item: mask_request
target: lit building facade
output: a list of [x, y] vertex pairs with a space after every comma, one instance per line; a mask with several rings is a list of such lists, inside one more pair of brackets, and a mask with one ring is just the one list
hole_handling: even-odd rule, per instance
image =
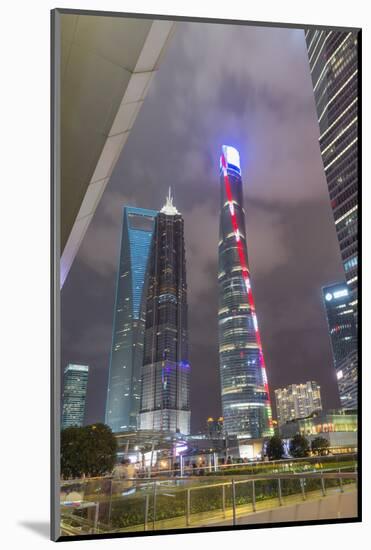
[[280, 426], [280, 436], [283, 438], [292, 438], [297, 434], [303, 435], [311, 442], [318, 437], [326, 438], [332, 453], [356, 452], [358, 447], [357, 435], [358, 423], [358, 416], [356, 411], [340, 409], [342, 410], [331, 410], [313, 414], [305, 418], [290, 421]]
[[207, 420], [207, 432], [208, 436], [212, 439], [215, 439], [222, 438], [224, 433], [224, 421], [223, 417], [220, 417], [216, 419], [209, 417]]
[[190, 434], [190, 404], [189, 399], [190, 365], [188, 359], [187, 294], [185, 249], [184, 244], [184, 220], [173, 204], [170, 190], [166, 203], [156, 218], [155, 228], [148, 269], [148, 286], [145, 303], [145, 331], [140, 410], [139, 429], [167, 432], [179, 432], [183, 434]]
[[346, 32], [310, 29], [305, 32], [310, 69], [319, 124], [319, 143], [328, 187], [346, 280], [350, 293], [350, 302], [354, 310], [357, 325], [358, 242], [357, 232], [358, 198], [358, 76], [357, 32]]
[[64, 384], [62, 398], [63, 402], [62, 407], [62, 429], [72, 426], [82, 426], [84, 422], [85, 408], [89, 369], [89, 366], [76, 364], [68, 364], [64, 371]]
[[306, 417], [315, 411], [321, 411], [322, 407], [320, 387], [315, 381], [307, 381], [306, 383], [298, 384], [293, 384], [275, 390], [275, 394], [277, 417], [279, 425], [291, 420]]
[[347, 284], [345, 283], [338, 283], [323, 287], [323, 301], [326, 313], [334, 363], [338, 385], [341, 404], [346, 409], [357, 409], [358, 387], [358, 364], [357, 333], [355, 321], [353, 301], [352, 295]]
[[337, 367], [337, 379], [341, 404], [346, 409], [358, 409], [358, 349], [352, 349], [347, 356], [338, 362]]
[[218, 275], [219, 293], [219, 311], [218, 315], [219, 333], [219, 359], [224, 429], [226, 433], [244, 437], [256, 438], [273, 435], [271, 407], [265, 364], [250, 281], [247, 253], [244, 205], [239, 153], [234, 147], [223, 146], [220, 161], [221, 203], [219, 249], [219, 271]]
[[137, 429], [140, 398], [141, 372], [143, 360], [144, 331], [145, 313], [143, 306], [143, 296], [146, 288], [148, 259], [151, 247], [154, 227], [157, 211], [138, 208], [128, 206], [123, 208], [123, 218], [119, 265], [117, 273], [112, 340], [105, 419], [106, 424], [110, 426], [113, 432], [129, 431]]

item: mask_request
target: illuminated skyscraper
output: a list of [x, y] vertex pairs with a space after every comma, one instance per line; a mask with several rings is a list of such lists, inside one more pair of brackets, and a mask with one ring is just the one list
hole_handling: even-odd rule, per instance
[[220, 162], [221, 202], [219, 251], [219, 355], [224, 428], [227, 433], [254, 438], [273, 435], [270, 398], [260, 336], [251, 287], [247, 254], [245, 217], [239, 153], [234, 147], [223, 146]]
[[321, 411], [322, 407], [320, 390], [320, 386], [315, 381], [307, 381], [306, 383], [298, 384], [293, 384], [275, 390], [275, 394], [278, 423], [283, 424], [288, 421], [300, 418], [305, 418], [315, 411]]
[[144, 319], [144, 313], [142, 299], [145, 292], [148, 259], [152, 240], [156, 211], [132, 207], [124, 207], [120, 256], [117, 274], [112, 343], [109, 374], [105, 421], [111, 428], [113, 432], [136, 430], [138, 417], [140, 397], [141, 371], [143, 359]]
[[333, 355], [333, 360], [336, 371], [341, 404], [343, 408], [350, 409], [357, 409], [357, 385], [358, 380], [357, 335], [354, 316], [354, 309], [351, 305], [351, 294], [346, 283], [337, 283], [323, 288], [323, 297], [326, 313]]
[[319, 142], [334, 218], [346, 280], [350, 291], [350, 304], [354, 309], [357, 324], [358, 245], [357, 230], [358, 200], [358, 67], [357, 44], [357, 32], [346, 32], [310, 29], [305, 34], [310, 68], [319, 125]]
[[189, 392], [190, 366], [188, 360], [187, 295], [185, 250], [184, 243], [184, 220], [175, 207], [170, 192], [166, 203], [156, 218], [153, 241], [148, 270], [148, 288], [146, 296], [146, 315], [144, 357], [142, 375], [142, 388], [140, 410], [140, 429], [190, 434], [190, 411]]
[[82, 426], [84, 422], [85, 407], [88, 379], [89, 368], [87, 365], [69, 364], [64, 371], [63, 405], [62, 406], [62, 429], [72, 426]]

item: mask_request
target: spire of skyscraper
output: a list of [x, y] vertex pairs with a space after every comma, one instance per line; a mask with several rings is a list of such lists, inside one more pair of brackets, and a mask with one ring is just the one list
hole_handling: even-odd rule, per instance
[[173, 204], [173, 197], [171, 193], [171, 186], [169, 186], [168, 196], [166, 198], [166, 202], [162, 209], [161, 208], [161, 212], [166, 214], [167, 215], [174, 215], [179, 214], [178, 210], [176, 208]]

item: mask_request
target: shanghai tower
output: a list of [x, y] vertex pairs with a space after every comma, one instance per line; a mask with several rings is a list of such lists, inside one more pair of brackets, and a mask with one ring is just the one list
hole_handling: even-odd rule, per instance
[[189, 395], [190, 367], [188, 359], [187, 294], [185, 253], [184, 240], [184, 223], [182, 215], [176, 210], [170, 192], [166, 203], [156, 218], [151, 252], [148, 267], [148, 285], [146, 297], [144, 352], [139, 423], [139, 429], [190, 434], [190, 410]]
[[250, 281], [247, 253], [245, 217], [239, 153], [235, 148], [223, 145], [220, 161], [221, 207], [220, 220], [218, 284], [219, 288], [219, 311], [218, 315], [219, 333], [219, 359], [224, 426], [227, 433], [243, 437], [257, 438], [273, 435], [271, 407], [264, 359]]

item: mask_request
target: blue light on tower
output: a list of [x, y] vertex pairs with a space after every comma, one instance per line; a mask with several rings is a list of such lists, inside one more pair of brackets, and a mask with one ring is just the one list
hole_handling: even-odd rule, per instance
[[[231, 146], [225, 145], [222, 146], [222, 151], [227, 164], [227, 168], [236, 172], [239, 174], [241, 173], [240, 161], [240, 157], [239, 153], [237, 149]], [[222, 167], [221, 162], [220, 160], [220, 168]]]

